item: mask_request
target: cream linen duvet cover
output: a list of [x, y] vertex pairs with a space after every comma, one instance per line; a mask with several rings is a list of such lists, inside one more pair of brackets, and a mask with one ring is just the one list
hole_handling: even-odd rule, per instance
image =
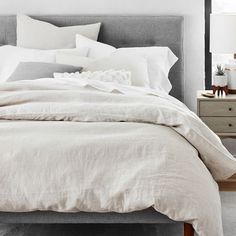
[[9, 83], [1, 83], [0, 88], [0, 148], [1, 152], [0, 165], [0, 211], [21, 212], [39, 210], [51, 210], [63, 212], [75, 212], [79, 211], [98, 212], [130, 212], [151, 207], [175, 220], [193, 223], [195, 229], [201, 236], [222, 236], [221, 207], [217, 184], [213, 179], [226, 179], [236, 172], [236, 163], [232, 156], [223, 146], [218, 137], [203, 124], [195, 114], [191, 112], [181, 103], [169, 96], [148, 89], [131, 87], [93, 81], [70, 79], [40, 79], [33, 81], [24, 81]]

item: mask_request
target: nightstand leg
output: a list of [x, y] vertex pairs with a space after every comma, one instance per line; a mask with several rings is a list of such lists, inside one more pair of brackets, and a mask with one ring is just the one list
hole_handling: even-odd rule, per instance
[[184, 236], [194, 236], [194, 230], [191, 224], [184, 223]]

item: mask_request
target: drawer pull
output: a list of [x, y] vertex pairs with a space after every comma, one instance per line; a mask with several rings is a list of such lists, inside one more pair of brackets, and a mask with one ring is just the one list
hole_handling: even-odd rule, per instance
[[230, 106], [229, 111], [232, 111], [232, 108]]
[[234, 125], [230, 124], [227, 126], [231, 127]]

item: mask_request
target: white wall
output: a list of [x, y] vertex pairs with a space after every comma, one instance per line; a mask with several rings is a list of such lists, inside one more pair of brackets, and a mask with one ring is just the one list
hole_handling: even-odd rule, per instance
[[197, 89], [202, 89], [204, 82], [204, 0], [0, 0], [0, 14], [14, 14], [18, 13], [35, 14], [138, 14], [147, 15], [170, 14], [179, 14], [185, 16], [185, 102], [190, 108], [195, 110], [196, 106], [195, 98]]

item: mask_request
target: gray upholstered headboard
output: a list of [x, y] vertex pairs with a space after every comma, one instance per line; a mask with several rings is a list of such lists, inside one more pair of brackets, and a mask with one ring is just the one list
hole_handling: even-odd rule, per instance
[[[46, 21], [54, 24], [58, 26], [67, 26], [92, 23], [98, 22], [102, 22], [102, 26], [99, 37], [99, 41], [110, 44], [116, 47], [152, 46], [168, 46], [175, 53], [179, 60], [170, 71], [170, 78], [173, 88], [170, 94], [183, 101], [184, 75], [183, 41], [183, 16], [99, 16], [89, 15], [85, 16], [79, 15], [50, 15], [48, 16], [32, 16], [34, 18]], [[12, 45], [16, 44], [16, 16], [0, 16], [0, 45], [4, 45], [8, 44]]]

